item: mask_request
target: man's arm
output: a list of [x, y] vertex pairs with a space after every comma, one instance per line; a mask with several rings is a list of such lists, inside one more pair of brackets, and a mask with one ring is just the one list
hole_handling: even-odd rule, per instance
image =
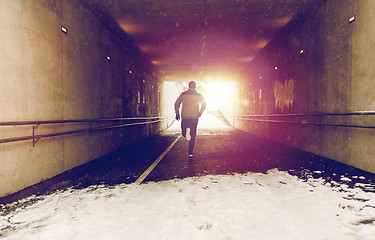
[[176, 101], [174, 105], [175, 109], [176, 116], [176, 120], [180, 120], [180, 117], [179, 110], [182, 100], [182, 94], [181, 94]]
[[203, 97], [202, 95], [201, 106], [199, 113], [199, 115], [200, 117], [203, 113], [206, 107], [206, 103], [204, 98]]

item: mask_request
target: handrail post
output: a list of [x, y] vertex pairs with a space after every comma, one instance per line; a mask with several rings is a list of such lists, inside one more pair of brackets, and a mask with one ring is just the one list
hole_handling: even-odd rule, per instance
[[33, 124], [32, 129], [33, 143], [33, 147], [35, 147], [36, 143], [41, 139], [39, 138], [35, 138], [35, 132], [36, 128], [37, 128], [42, 124], [38, 124], [34, 126]]

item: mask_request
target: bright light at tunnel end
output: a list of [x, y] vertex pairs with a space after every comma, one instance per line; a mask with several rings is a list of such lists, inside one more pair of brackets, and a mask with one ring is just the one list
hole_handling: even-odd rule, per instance
[[207, 103], [207, 110], [214, 110], [212, 111], [220, 110], [220, 108], [224, 105], [228, 103], [232, 103], [235, 97], [236, 82], [232, 81], [230, 82], [213, 82], [207, 83], [203, 82], [201, 85], [202, 90], [202, 94], [203, 94]]
[[[203, 95], [207, 104], [204, 112], [200, 121], [200, 128], [209, 129], [213, 129], [223, 128], [225, 124], [223, 126], [223, 119], [219, 120], [217, 112], [220, 111], [221, 114], [227, 122], [232, 122], [232, 117], [237, 113], [239, 101], [238, 86], [238, 82], [229, 77], [228, 80], [210, 78], [211, 81], [205, 80], [200, 81], [198, 80], [194, 80], [197, 84], [197, 91]], [[164, 81], [161, 93], [161, 109], [163, 116], [174, 115], [174, 103], [180, 94], [188, 89], [188, 82], [185, 78], [183, 81]]]

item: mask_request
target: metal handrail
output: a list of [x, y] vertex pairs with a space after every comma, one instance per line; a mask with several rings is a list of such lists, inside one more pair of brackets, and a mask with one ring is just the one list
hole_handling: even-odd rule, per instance
[[235, 115], [234, 117], [238, 116], [245, 117], [279, 117], [298, 116], [347, 116], [366, 115], [375, 115], [375, 111], [357, 111], [359, 112], [347, 113], [305, 113], [287, 114], [262, 114], [244, 115]]
[[295, 124], [305, 125], [326, 126], [343, 127], [354, 128], [358, 128], [375, 129], [375, 126], [371, 125], [362, 125], [346, 124], [324, 123], [313, 122], [305, 121], [286, 121], [282, 120], [264, 119], [252, 119], [248, 117], [277, 117], [304, 116], [346, 116], [371, 115], [375, 115], [375, 112], [369, 111], [365, 111], [367, 112], [361, 111], [363, 112], [345, 113], [328, 113], [306, 114], [276, 114], [254, 115], [238, 115], [232, 116], [235, 118], [234, 119], [247, 121], [262, 122], [280, 123]]
[[15, 142], [29, 140], [33, 140], [33, 145], [34, 147], [36, 142], [43, 138], [46, 138], [60, 136], [74, 134], [86, 132], [92, 132], [102, 130], [106, 130], [126, 127], [138, 125], [142, 125], [156, 123], [160, 122], [165, 121], [171, 117], [171, 115], [164, 117], [140, 117], [128, 118], [94, 119], [88, 119], [66, 120], [40, 121], [29, 121], [7, 122], [1, 122], [0, 126], [10, 126], [31, 125], [35, 125], [39, 126], [42, 124], [51, 124], [74, 123], [82, 123], [105, 122], [115, 121], [138, 120], [153, 120], [151, 121], [147, 121], [134, 123], [120, 124], [102, 127], [88, 128], [62, 132], [35, 135], [34, 133], [35, 127], [33, 127], [33, 135], [19, 137], [0, 139], [0, 144], [3, 143]]
[[124, 118], [106, 118], [86, 119], [65, 120], [61, 120], [41, 121], [24, 121], [4, 122], [0, 122], [0, 126], [11, 126], [28, 125], [32, 125], [53, 124], [74, 123], [82, 123], [103, 122], [119, 121], [134, 120], [141, 120], [158, 119], [162, 119], [170, 117], [171, 116], [166, 116], [168, 117], [144, 117]]

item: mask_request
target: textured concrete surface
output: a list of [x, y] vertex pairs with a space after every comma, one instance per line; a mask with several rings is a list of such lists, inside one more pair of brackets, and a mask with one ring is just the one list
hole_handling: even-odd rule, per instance
[[[0, 122], [15, 121], [61, 120], [145, 116], [159, 116], [159, 80], [153, 69], [130, 42], [122, 40], [127, 37], [113, 32], [82, 6], [79, 1], [37, 0], [33, 1], [17, 0], [13, 1], [1, 0], [0, 5], [0, 26], [4, 34], [0, 35], [0, 70], [1, 74], [0, 87], [2, 93], [0, 97]], [[157, 133], [161, 127], [157, 124], [139, 127], [73, 135], [39, 140], [34, 148], [31, 141], [0, 144], [1, 170], [0, 168], [0, 196], [4, 196], [44, 180], [106, 154], [128, 143]], [[41, 125], [36, 128], [35, 134], [52, 133], [99, 126], [94, 124], [59, 124], [57, 125]], [[7, 127], [1, 126], [0, 138], [9, 138], [32, 135], [32, 126]], [[66, 34], [61, 30], [62, 26], [66, 29]]]
[[[375, 7], [370, 0], [352, 1], [348, 0], [342, 1], [328, 0], [304, 16], [298, 18], [287, 26], [255, 59], [249, 68], [248, 77], [242, 84], [242, 102], [240, 114], [281, 114], [354, 113], [358, 111], [374, 111], [375, 100], [373, 95], [375, 70], [371, 65], [374, 56], [368, 53], [374, 52], [374, 30], [375, 18], [373, 14]], [[367, 129], [323, 126], [236, 121], [235, 126], [251, 133], [307, 151], [352, 165], [371, 172], [375, 172], [375, 151], [372, 145], [375, 140], [374, 129]], [[371, 116], [312, 116], [296, 117], [286, 116], [272, 119], [286, 121], [344, 124], [349, 125], [375, 126], [375, 118]], [[354, 15], [356, 21], [349, 23], [349, 19]], [[271, 119], [264, 117], [260, 119]]]

